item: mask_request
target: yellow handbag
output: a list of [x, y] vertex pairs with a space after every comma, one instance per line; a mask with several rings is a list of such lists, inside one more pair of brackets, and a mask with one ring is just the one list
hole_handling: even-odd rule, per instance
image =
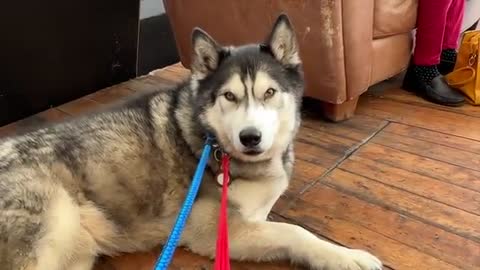
[[456, 63], [453, 71], [445, 76], [447, 83], [454, 88], [464, 93], [470, 103], [476, 105], [480, 105], [480, 65], [478, 60], [478, 56], [480, 49], [480, 31], [478, 30], [464, 32], [458, 53]]

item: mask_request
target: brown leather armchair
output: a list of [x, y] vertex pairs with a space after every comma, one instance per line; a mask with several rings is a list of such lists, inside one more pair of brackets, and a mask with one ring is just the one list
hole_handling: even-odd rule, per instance
[[306, 87], [305, 95], [322, 101], [323, 107], [326, 117], [334, 121], [339, 121], [351, 117], [354, 113], [358, 97], [372, 85], [400, 73], [408, 64], [412, 47], [412, 34], [416, 21], [417, 0], [257, 0], [163, 0], [175, 37], [182, 64], [188, 68], [190, 63], [190, 37], [193, 27], [198, 26], [205, 30], [221, 43], [235, 45], [247, 42], [256, 42], [263, 41], [279, 13], [286, 13], [290, 18], [296, 30], [305, 71]]

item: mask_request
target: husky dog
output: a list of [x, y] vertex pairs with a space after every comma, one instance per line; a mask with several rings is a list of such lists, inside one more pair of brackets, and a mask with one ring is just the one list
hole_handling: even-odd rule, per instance
[[[280, 15], [265, 43], [235, 47], [222, 47], [200, 29], [194, 29], [192, 37], [193, 56], [190, 79], [174, 89], [146, 93], [124, 103], [78, 118], [47, 126], [3, 140], [0, 144], [0, 263], [2, 269], [51, 270], [83, 270], [92, 269], [96, 256], [149, 250], [165, 242], [186, 194], [204, 144], [205, 135], [214, 136], [219, 146], [231, 159], [231, 179], [229, 195], [229, 231], [231, 259], [263, 262], [283, 258], [311, 269], [372, 270], [381, 269], [381, 261], [364, 251], [348, 249], [322, 240], [299, 226], [284, 223], [267, 221], [267, 214], [289, 183], [294, 160], [292, 143], [300, 124], [300, 104], [303, 91], [303, 79], [299, 49], [291, 23], [285, 15]], [[214, 257], [220, 189], [215, 177], [220, 165], [211, 157], [201, 188], [180, 241], [181, 245], [200, 255]]]

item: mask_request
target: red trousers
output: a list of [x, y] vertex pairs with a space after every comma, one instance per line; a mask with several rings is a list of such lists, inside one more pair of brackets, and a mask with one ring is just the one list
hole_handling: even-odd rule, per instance
[[458, 45], [458, 40], [460, 35], [465, 5], [465, 0], [418, 0], [417, 30], [413, 60], [415, 65], [437, 65], [440, 61], [440, 57], [442, 49], [456, 49]]

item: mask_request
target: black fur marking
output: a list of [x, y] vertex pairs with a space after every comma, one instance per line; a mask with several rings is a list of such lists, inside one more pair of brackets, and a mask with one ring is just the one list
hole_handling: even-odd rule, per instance
[[30, 165], [36, 162], [36, 158], [40, 158], [38, 156], [40, 152], [41, 148], [45, 147], [47, 143], [43, 140], [39, 140], [33, 137], [26, 137], [19, 140], [15, 142], [14, 148], [18, 156], [18, 160], [16, 161], [26, 164]]
[[260, 52], [265, 53], [271, 56], [272, 57], [274, 57], [274, 55], [272, 51], [270, 46], [266, 44], [259, 44], [259, 48]]
[[[175, 114], [179, 110], [180, 106], [180, 97], [185, 94], [188, 94], [187, 98], [190, 103], [194, 101], [193, 92], [186, 92], [188, 86], [185, 85], [179, 89], [177, 93], [172, 93], [172, 100], [170, 108], [170, 119], [174, 119], [171, 122], [171, 127], [170, 129], [172, 133], [172, 138], [175, 138], [175, 143], [180, 146], [182, 145], [184, 146], [188, 145], [186, 141], [184, 132], [179, 125], [178, 120]], [[198, 114], [193, 114], [191, 119], [189, 119], [193, 124], [194, 126], [199, 124]], [[193, 151], [190, 147], [186, 147], [188, 153], [184, 153], [194, 157], [195, 157], [195, 153]], [[196, 126], [191, 128], [195, 130]]]
[[[141, 127], [146, 131], [148, 140], [149, 141], [153, 143], [154, 142], [155, 130], [154, 124], [152, 121], [153, 117], [151, 109], [151, 105], [148, 98], [147, 100], [147, 98], [143, 100], [141, 104], [138, 104], [141, 109], [141, 114], [145, 115], [140, 119], [145, 119], [144, 123], [146, 125]], [[150, 98], [153, 96], [149, 96]], [[155, 146], [154, 144], [151, 146]]]
[[79, 136], [75, 136], [67, 134], [62, 134], [60, 141], [56, 143], [53, 147], [54, 153], [58, 160], [62, 161], [72, 172], [79, 173], [82, 166], [78, 161], [84, 159], [80, 156], [83, 151], [83, 147], [82, 142]]
[[243, 77], [241, 81], [244, 88], [245, 101], [247, 102], [247, 106], [245, 107], [248, 107], [248, 102], [250, 98], [250, 96], [248, 94], [248, 88], [245, 82], [245, 80]]
[[230, 51], [226, 49], [223, 49], [219, 51], [218, 60], [218, 66], [221, 65], [221, 64], [225, 59], [231, 55]]

